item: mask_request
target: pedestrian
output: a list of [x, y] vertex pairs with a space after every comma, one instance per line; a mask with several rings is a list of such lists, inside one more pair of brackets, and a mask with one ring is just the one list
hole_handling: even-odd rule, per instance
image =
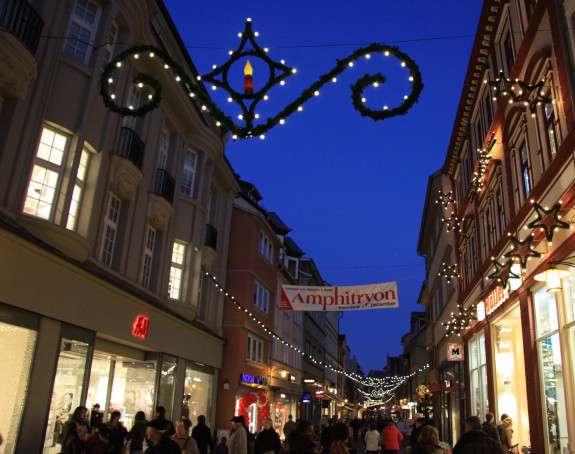
[[86, 434], [91, 433], [91, 432], [87, 418], [88, 409], [84, 406], [78, 406], [74, 411], [71, 420], [77, 423], [78, 429], [78, 435], [82, 441], [85, 439]]
[[247, 434], [247, 430], [243, 424], [243, 419], [239, 416], [234, 416], [231, 420], [232, 426], [232, 430], [231, 432], [228, 446], [230, 454], [247, 454], [248, 448]]
[[144, 443], [145, 438], [147, 429], [146, 422], [145, 413], [142, 411], [138, 411], [135, 416], [135, 420], [134, 424], [131, 429], [126, 435], [126, 439], [130, 441], [130, 454], [139, 454], [143, 453]]
[[425, 426], [425, 418], [424, 418], [420, 416], [415, 419], [408, 444], [408, 451], [412, 450], [415, 445], [416, 444], [424, 426]]
[[465, 431], [453, 449], [453, 454], [501, 454], [501, 450], [496, 441], [481, 429], [482, 426], [478, 416], [471, 416], [464, 419]]
[[147, 428], [147, 438], [150, 446], [146, 449], [145, 454], [182, 454], [182, 452], [179, 445], [168, 436], [165, 420], [153, 419], [146, 424]]
[[329, 424], [321, 431], [320, 442], [322, 450], [321, 453], [324, 454], [329, 454], [329, 449], [333, 440], [332, 432], [334, 423], [335, 422], [333, 418], [329, 418], [327, 422]]
[[199, 450], [196, 441], [193, 437], [189, 436], [185, 425], [183, 421], [178, 421], [175, 428], [176, 434], [171, 437], [179, 446], [182, 454], [199, 454]]
[[386, 427], [382, 434], [382, 442], [384, 445], [383, 453], [392, 454], [399, 454], [399, 443], [403, 440], [403, 436], [400, 431], [396, 428], [395, 424], [391, 418], [388, 422]]
[[106, 454], [107, 452], [109, 428], [104, 422], [100, 422], [97, 426], [93, 428], [93, 432], [84, 442], [84, 447], [86, 454]]
[[279, 435], [273, 427], [273, 424], [271, 418], [266, 418], [264, 421], [264, 427], [262, 431], [260, 431], [255, 440], [255, 454], [280, 454], [281, 448], [281, 443]]
[[348, 427], [345, 423], [339, 422], [333, 425], [332, 434], [332, 441], [331, 445], [329, 449], [330, 454], [349, 454], [348, 441], [350, 437]]
[[432, 426], [424, 426], [422, 429], [417, 443], [414, 445], [412, 450], [413, 454], [443, 454], [443, 451], [439, 445], [439, 434], [438, 429]]
[[80, 438], [79, 433], [81, 429], [75, 421], [72, 420], [67, 423], [66, 424], [64, 436], [62, 440], [62, 454], [83, 454], [83, 447], [82, 442]]
[[381, 443], [381, 439], [380, 434], [376, 429], [376, 421], [371, 421], [369, 425], [369, 429], [366, 433], [364, 438], [365, 444], [365, 449], [367, 454], [378, 454]]
[[120, 420], [122, 414], [118, 411], [113, 411], [110, 416], [110, 420], [107, 424], [109, 429], [108, 440], [108, 453], [113, 454], [121, 454], [124, 444], [124, 440], [126, 436], [127, 432]]
[[304, 420], [300, 420], [289, 434], [285, 442], [286, 447], [285, 454], [314, 454], [315, 450], [315, 443], [313, 442], [314, 430], [311, 422]]
[[284, 438], [288, 438], [287, 437], [291, 431], [295, 426], [295, 422], [293, 421], [293, 417], [290, 413], [288, 416], [288, 421], [284, 424], [283, 429]]
[[502, 432], [503, 428], [503, 421], [509, 417], [507, 414], [503, 413], [500, 418], [500, 422], [497, 426], [499, 432], [500, 438], [501, 439]]
[[210, 428], [206, 424], [206, 419], [205, 415], [199, 415], [197, 418], [197, 425], [192, 429], [192, 433], [191, 435], [197, 443], [198, 449], [200, 454], [208, 454], [208, 446], [211, 452], [214, 450], [212, 434]]
[[92, 431], [101, 423], [103, 422], [103, 413], [100, 409], [100, 404], [96, 403], [92, 407], [90, 414], [90, 427]]
[[166, 427], [166, 432], [168, 436], [171, 436], [175, 434], [175, 427], [172, 421], [167, 419], [166, 418], [165, 414], [166, 412], [165, 407], [161, 406], [157, 406], [155, 412], [155, 419], [163, 423]]
[[220, 443], [215, 447], [214, 454], [228, 454], [227, 439], [226, 437], [221, 437], [220, 439]]
[[482, 425], [482, 430], [488, 434], [492, 438], [496, 441], [499, 446], [501, 446], [501, 442], [498, 428], [496, 426], [493, 421], [494, 419], [494, 414], [489, 411], [486, 415], [486, 419]]
[[361, 423], [357, 415], [350, 423], [350, 425], [353, 431], [353, 442], [357, 442], [358, 437], [360, 428], [361, 428]]
[[513, 437], [512, 420], [510, 417], [506, 417], [502, 422], [501, 441], [501, 445], [504, 452], [510, 451], [513, 445], [512, 439]]

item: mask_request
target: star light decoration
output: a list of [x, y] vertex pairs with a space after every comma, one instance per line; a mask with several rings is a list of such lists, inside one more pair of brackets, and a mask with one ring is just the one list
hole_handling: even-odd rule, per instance
[[457, 264], [451, 265], [447, 265], [446, 263], [442, 263], [442, 267], [438, 274], [439, 276], [448, 278], [447, 279], [447, 283], [450, 283], [454, 278], [458, 278], [461, 276], [460, 275], [457, 270]]
[[[561, 200], [549, 209], [542, 207], [539, 203], [532, 202], [536, 213], [536, 218], [527, 225], [526, 228], [540, 229], [545, 232], [546, 239], [551, 245], [555, 231], [559, 229], [570, 229], [572, 228], [571, 224], [562, 220], [560, 213], [562, 206]], [[550, 219], [549, 215], [552, 215]]]
[[462, 304], [458, 304], [458, 313], [451, 312], [450, 318], [447, 322], [443, 322], [442, 325], [446, 327], [446, 337], [448, 337], [452, 334], [456, 334], [460, 336], [462, 331], [467, 329], [471, 326], [471, 321], [477, 320], [476, 310], [475, 312], [476, 307], [472, 304], [469, 308], [465, 309]]
[[487, 144], [486, 148], [477, 151], [479, 155], [477, 165], [477, 170], [474, 172], [471, 184], [471, 188], [468, 197], [472, 203], [476, 195], [482, 188], [484, 184], [484, 178], [489, 162], [492, 158], [491, 151], [497, 140], [495, 137], [495, 133], [493, 132], [490, 139]]
[[450, 191], [447, 193], [443, 193], [440, 189], [438, 192], [439, 195], [435, 202], [439, 204], [441, 204], [446, 208], [450, 205], [448, 204], [453, 204], [455, 203], [455, 199], [453, 197], [453, 193], [454, 192]]
[[503, 288], [507, 287], [509, 279], [519, 279], [521, 276], [515, 273], [511, 269], [513, 265], [513, 260], [509, 259], [502, 265], [498, 260], [494, 260], [493, 264], [496, 270], [487, 277], [490, 279], [495, 280], [499, 282]]
[[442, 222], [446, 224], [446, 229], [448, 233], [452, 230], [460, 231], [461, 227], [462, 219], [457, 217], [453, 212], [449, 218], [444, 218], [443, 217]]
[[537, 107], [543, 103], [555, 103], [553, 99], [544, 95], [543, 89], [545, 81], [544, 79], [533, 85], [529, 85], [519, 79], [512, 80], [505, 78], [503, 71], [499, 71], [499, 77], [492, 81], [485, 80], [484, 82], [491, 86], [494, 89], [493, 100], [501, 99], [505, 96], [509, 96], [509, 103], [517, 102], [529, 107], [532, 117], [535, 117]]
[[205, 276], [209, 278], [214, 286], [226, 297], [233, 302], [236, 308], [244, 312], [267, 334], [287, 347], [321, 367], [327, 368], [338, 374], [343, 375], [364, 386], [379, 386], [382, 382], [392, 383], [395, 388], [416, 374], [430, 367], [428, 363], [417, 371], [405, 376], [398, 376], [384, 377], [384, 379], [378, 379], [366, 378], [356, 373], [348, 373], [344, 370], [334, 368], [331, 364], [316, 360], [312, 356], [307, 354], [296, 346], [286, 341], [269, 329], [251, 312], [247, 308], [243, 307], [235, 297], [226, 291], [224, 287], [218, 283], [217, 278], [208, 272], [204, 272]]
[[542, 254], [533, 248], [534, 234], [530, 234], [525, 240], [521, 241], [517, 238], [513, 236], [509, 235], [512, 243], [511, 250], [504, 255], [505, 258], [513, 259], [520, 263], [522, 269], [525, 270], [527, 267], [527, 261], [533, 258], [537, 258], [542, 257]]
[[[310, 99], [319, 95], [319, 91], [325, 84], [337, 82], [337, 77], [361, 58], [368, 58], [376, 54], [395, 57], [401, 62], [401, 66], [409, 70], [409, 82], [412, 90], [403, 96], [403, 101], [399, 106], [391, 108], [385, 106], [377, 111], [366, 106], [366, 100], [363, 96], [364, 89], [370, 86], [376, 87], [386, 82], [386, 78], [380, 73], [373, 75], [366, 74], [351, 86], [353, 106], [364, 116], [368, 116], [376, 121], [399, 115], [405, 115], [418, 99], [423, 87], [419, 67], [409, 56], [403, 53], [396, 47], [375, 43], [357, 50], [347, 57], [337, 61], [337, 65], [330, 71], [322, 76], [296, 99], [275, 116], [256, 126], [253, 121], [259, 118], [256, 108], [260, 101], [269, 99], [268, 93], [273, 86], [285, 84], [285, 79], [297, 72], [294, 68], [287, 66], [283, 61], [277, 62], [268, 57], [268, 49], [259, 47], [255, 39], [258, 34], [252, 30], [251, 19], [247, 19], [244, 32], [239, 34], [241, 41], [237, 50], [231, 51], [229, 60], [221, 66], [214, 65], [213, 70], [204, 76], [190, 77], [179, 64], [164, 51], [153, 46], [138, 46], [128, 49], [120, 54], [105, 67], [100, 80], [100, 92], [106, 107], [115, 112], [127, 116], [142, 116], [158, 106], [162, 98], [162, 88], [157, 79], [148, 74], [137, 74], [132, 80], [133, 84], [140, 88], [147, 87], [150, 93], [146, 102], [139, 106], [120, 107], [116, 102], [116, 95], [113, 90], [114, 82], [113, 73], [121, 68], [126, 60], [135, 65], [137, 61], [146, 58], [161, 60], [165, 71], [178, 82], [191, 98], [195, 99], [202, 111], [207, 111], [216, 121], [216, 126], [222, 126], [231, 131], [233, 140], [255, 137], [265, 138], [264, 133], [278, 124], [284, 124], [289, 115], [303, 110], [303, 104]], [[245, 73], [244, 93], [239, 93], [231, 87], [228, 76], [231, 66], [239, 60], [247, 57], [258, 58], [268, 65], [269, 75], [268, 80], [260, 90], [253, 92], [253, 75]], [[229, 95], [228, 101], [238, 104], [242, 112], [238, 117], [243, 122], [243, 126], [237, 124], [214, 103], [206, 92], [202, 82], [211, 83], [213, 91], [220, 88], [226, 91]]]

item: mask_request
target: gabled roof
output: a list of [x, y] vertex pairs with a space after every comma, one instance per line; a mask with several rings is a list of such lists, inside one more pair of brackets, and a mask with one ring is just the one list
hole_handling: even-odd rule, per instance
[[302, 257], [305, 253], [305, 252], [301, 250], [294, 240], [289, 237], [285, 237], [285, 241], [288, 253], [289, 256], [296, 257]]
[[284, 223], [276, 212], [269, 212], [269, 221], [273, 228], [276, 233], [281, 235], [285, 235], [293, 230], [288, 227]]

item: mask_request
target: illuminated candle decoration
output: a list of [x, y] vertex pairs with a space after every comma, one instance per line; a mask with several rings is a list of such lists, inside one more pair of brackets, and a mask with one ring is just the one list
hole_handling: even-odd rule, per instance
[[253, 70], [248, 58], [246, 65], [244, 69], [244, 94], [249, 95], [253, 94]]

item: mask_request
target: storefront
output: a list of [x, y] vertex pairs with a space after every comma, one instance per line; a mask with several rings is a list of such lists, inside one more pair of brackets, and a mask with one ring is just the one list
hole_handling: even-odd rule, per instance
[[249, 431], [254, 434], [262, 430], [265, 419], [271, 417], [271, 411], [268, 378], [263, 376], [254, 376], [247, 374], [242, 374], [240, 378], [240, 385], [236, 395], [235, 414], [245, 418], [245, 424]]
[[288, 420], [291, 414], [293, 422], [300, 418], [301, 394], [291, 393], [283, 389], [273, 389], [272, 392], [271, 405], [272, 419], [274, 423], [274, 427], [282, 439], [284, 438], [283, 427]]
[[[221, 364], [222, 339], [181, 317], [165, 306], [146, 301], [59, 258], [35, 248], [17, 248], [17, 242], [6, 244], [0, 234], [0, 266], [3, 270], [0, 290], [0, 384], [5, 391], [0, 406], [0, 430], [5, 440], [0, 453], [25, 452], [59, 453], [62, 449], [57, 440], [62, 428], [77, 406], [91, 407], [98, 402], [105, 422], [112, 411], [119, 410], [126, 427], [131, 428], [136, 411], [142, 411], [151, 419], [155, 406], [164, 405], [169, 418], [176, 420], [188, 415], [193, 422], [198, 414], [206, 414], [208, 424], [213, 424], [214, 381]], [[32, 276], [44, 282], [42, 287], [26, 285], [26, 280]]]

